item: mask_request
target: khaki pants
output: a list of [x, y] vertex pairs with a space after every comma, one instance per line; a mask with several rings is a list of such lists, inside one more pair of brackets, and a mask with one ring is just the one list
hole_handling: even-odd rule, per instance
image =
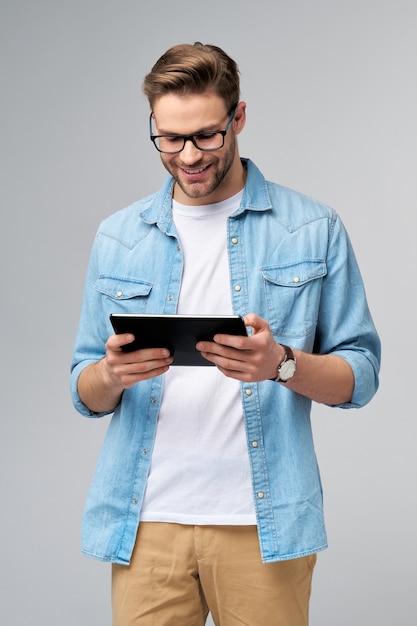
[[317, 555], [286, 561], [267, 564], [261, 562], [256, 526], [197, 526], [146, 522], [140, 524], [137, 539], [130, 566], [112, 564], [112, 590], [113, 626], [204, 626], [209, 610], [216, 626], [307, 626], [312, 575]]

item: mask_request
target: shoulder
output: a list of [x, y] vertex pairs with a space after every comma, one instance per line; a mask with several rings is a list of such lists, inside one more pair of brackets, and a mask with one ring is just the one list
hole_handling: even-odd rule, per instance
[[296, 229], [304, 224], [318, 220], [329, 220], [334, 222], [338, 217], [334, 209], [325, 203], [296, 190], [266, 179], [253, 162], [247, 160], [248, 175], [245, 201], [246, 207], [261, 211], [265, 210], [277, 219], [289, 230]]
[[285, 223], [294, 227], [307, 222], [324, 219], [335, 221], [338, 217], [336, 212], [332, 207], [321, 201], [295, 190], [273, 182], [266, 181], [273, 211], [276, 212]]
[[135, 201], [133, 203], [111, 214], [102, 220], [99, 226], [99, 232], [111, 232], [115, 230], [119, 230], [121, 228], [126, 228], [129, 224], [136, 223], [140, 217], [141, 214], [150, 206], [151, 206], [157, 194], [156, 193]]

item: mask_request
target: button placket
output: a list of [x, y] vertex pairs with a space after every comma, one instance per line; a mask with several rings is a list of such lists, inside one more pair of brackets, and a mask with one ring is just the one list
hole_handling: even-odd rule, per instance
[[[254, 467], [258, 469], [255, 471], [256, 478], [253, 486], [255, 499], [259, 504], [260, 510], [264, 511], [266, 506], [268, 506], [268, 480], [261, 470], [259, 474], [259, 464], [263, 466], [264, 450], [262, 444], [262, 435], [255, 425], [254, 423], [249, 434], [249, 438], [251, 453], [252, 458], [253, 456]], [[247, 403], [256, 401], [257, 395], [254, 393], [255, 389], [248, 386], [249, 387], [244, 387], [243, 392], [246, 398]]]

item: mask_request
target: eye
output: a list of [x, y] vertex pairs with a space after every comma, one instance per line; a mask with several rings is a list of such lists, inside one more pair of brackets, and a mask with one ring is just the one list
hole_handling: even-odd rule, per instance
[[208, 133], [200, 133], [196, 135], [195, 134], [196, 141], [201, 143], [208, 142], [212, 141], [216, 136], [218, 132], [210, 132], [212, 133], [206, 132]]

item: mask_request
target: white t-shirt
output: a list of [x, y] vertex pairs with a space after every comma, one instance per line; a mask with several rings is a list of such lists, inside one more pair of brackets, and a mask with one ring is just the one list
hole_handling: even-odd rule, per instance
[[[241, 403], [239, 382], [226, 377], [215, 367], [187, 367], [173, 366], [165, 376], [163, 395], [150, 471], [141, 514], [141, 521], [160, 521], [193, 524], [243, 525], [256, 523], [253, 501], [249, 461]], [[225, 201], [208, 206], [188, 206], [173, 202], [173, 214], [184, 257], [184, 269], [177, 313], [185, 314], [232, 314], [226, 239], [227, 217], [237, 209], [242, 196], [242, 192]]]

